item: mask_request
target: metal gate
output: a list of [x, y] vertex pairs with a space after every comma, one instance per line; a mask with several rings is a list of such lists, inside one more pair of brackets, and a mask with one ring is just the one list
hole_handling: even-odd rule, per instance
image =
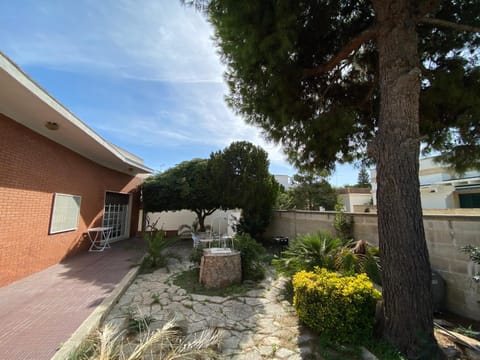
[[112, 192], [106, 192], [102, 227], [112, 227], [110, 241], [114, 241], [128, 238], [129, 228], [129, 202], [130, 198], [129, 194], [125, 194]]

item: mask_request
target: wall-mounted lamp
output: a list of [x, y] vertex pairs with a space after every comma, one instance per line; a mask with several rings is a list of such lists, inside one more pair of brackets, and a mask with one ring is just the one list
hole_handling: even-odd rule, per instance
[[45, 127], [50, 130], [55, 131], [59, 129], [59, 124], [55, 122], [53, 122], [49, 121], [45, 123]]

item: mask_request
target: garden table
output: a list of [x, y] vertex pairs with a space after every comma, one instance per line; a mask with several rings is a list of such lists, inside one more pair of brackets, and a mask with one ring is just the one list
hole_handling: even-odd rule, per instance
[[109, 240], [112, 232], [113, 227], [93, 227], [95, 228], [90, 228], [86, 231], [91, 242], [89, 250], [91, 252], [97, 252], [104, 251], [105, 248], [110, 248]]

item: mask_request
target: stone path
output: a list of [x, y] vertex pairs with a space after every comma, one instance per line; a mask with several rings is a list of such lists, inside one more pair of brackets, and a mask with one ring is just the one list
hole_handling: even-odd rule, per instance
[[187, 323], [187, 333], [191, 335], [210, 327], [215, 327], [224, 331], [221, 351], [225, 358], [250, 360], [263, 359], [320, 359], [314, 352], [315, 336], [299, 324], [293, 308], [281, 295], [286, 279], [276, 279], [272, 274], [268, 274], [265, 280], [242, 296], [231, 296], [225, 297], [190, 294], [172, 283], [174, 275], [188, 268], [190, 264], [186, 261], [181, 262], [171, 258], [167, 269], [161, 269], [151, 274], [140, 274], [109, 314], [105, 322], [112, 324], [124, 322], [129, 309], [145, 315], [151, 315], [155, 320], [149, 327], [154, 329], [159, 328], [174, 315], [181, 314]]

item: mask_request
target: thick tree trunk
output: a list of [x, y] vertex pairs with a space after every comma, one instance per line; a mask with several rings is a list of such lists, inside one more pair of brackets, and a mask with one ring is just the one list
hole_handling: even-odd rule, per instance
[[205, 226], [205, 222], [206, 214], [202, 211], [198, 212], [197, 211], [197, 215], [199, 224], [199, 231], [201, 232], [205, 232], [206, 230]]
[[216, 209], [215, 207], [214, 209], [206, 210], [203, 209], [199, 210], [193, 210], [197, 215], [199, 227], [199, 231], [201, 232], [205, 232], [206, 231], [205, 222], [206, 217], [214, 213]]
[[379, 31], [377, 37], [381, 98], [380, 116], [376, 141], [378, 222], [381, 260], [383, 273], [383, 289], [385, 324], [384, 336], [410, 358], [434, 359], [441, 356], [433, 334], [433, 319], [430, 263], [425, 238], [419, 188], [419, 114], [420, 70], [414, 9], [416, 1], [406, 0], [373, 0]]

